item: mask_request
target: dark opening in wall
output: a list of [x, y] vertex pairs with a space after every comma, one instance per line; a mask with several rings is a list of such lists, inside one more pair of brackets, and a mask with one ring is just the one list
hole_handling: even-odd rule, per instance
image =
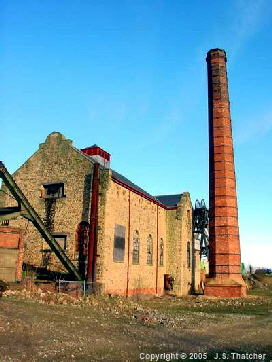
[[124, 261], [125, 243], [125, 230], [126, 230], [125, 226], [119, 225], [116, 224], [115, 227], [114, 243], [113, 260], [116, 261], [122, 262]]
[[67, 248], [67, 235], [65, 235], [53, 234], [54, 239], [55, 239], [63, 250], [66, 250]]
[[139, 242], [140, 244], [139, 237], [139, 232], [136, 230], [135, 230], [133, 238], [133, 242], [132, 259], [132, 263], [135, 264], [139, 264]]
[[163, 266], [164, 262], [164, 242], [162, 238], [160, 239], [159, 250], [159, 265], [162, 266]]
[[65, 197], [64, 190], [64, 183], [50, 183], [52, 184], [47, 184], [43, 185], [44, 189], [44, 198], [58, 198]]
[[82, 279], [85, 279], [87, 266], [88, 243], [89, 239], [89, 223], [85, 221], [81, 221], [77, 227], [76, 231], [75, 250], [75, 258], [78, 262], [78, 268], [80, 273], [82, 277]]
[[190, 242], [187, 242], [187, 267], [190, 268], [191, 264], [191, 249], [190, 249], [191, 247]]
[[151, 235], [149, 235], [147, 241], [147, 263], [148, 265], [152, 265], [153, 263], [153, 240]]
[[[65, 234], [56, 233], [52, 233], [52, 235], [57, 243], [58, 243], [63, 250], [67, 250], [67, 235]], [[41, 251], [45, 253], [52, 253], [52, 250], [49, 245], [45, 242], [43, 242], [43, 249]]]

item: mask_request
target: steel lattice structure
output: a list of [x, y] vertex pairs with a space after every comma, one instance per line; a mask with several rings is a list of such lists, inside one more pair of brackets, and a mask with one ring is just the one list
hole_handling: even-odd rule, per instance
[[200, 251], [201, 257], [205, 257], [209, 260], [209, 237], [208, 232], [209, 214], [208, 210], [204, 201], [204, 199], [200, 200], [202, 201], [196, 200], [195, 205], [193, 209], [193, 237], [195, 242], [195, 246], [198, 241], [199, 241], [200, 245]]

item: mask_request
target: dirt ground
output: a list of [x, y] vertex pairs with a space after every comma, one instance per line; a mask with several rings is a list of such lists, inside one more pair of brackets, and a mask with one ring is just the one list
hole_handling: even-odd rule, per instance
[[[117, 361], [201, 361], [205, 360], [214, 361], [216, 357], [232, 361], [241, 360], [248, 361], [257, 360], [272, 361], [272, 297], [250, 296], [244, 299], [220, 300], [201, 297], [173, 298], [174, 297], [156, 298], [145, 301], [130, 301], [122, 298], [98, 297], [93, 296], [79, 300], [67, 296], [39, 292], [33, 293], [25, 292], [7, 292], [0, 299], [0, 361]], [[250, 356], [245, 353], [255, 353], [260, 355], [255, 360]]]

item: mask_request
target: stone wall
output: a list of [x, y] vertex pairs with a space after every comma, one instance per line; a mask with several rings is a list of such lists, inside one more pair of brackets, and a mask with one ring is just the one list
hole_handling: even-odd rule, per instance
[[[47, 138], [45, 142], [41, 144], [39, 150], [30, 157], [13, 175], [15, 181], [21, 189], [34, 209], [45, 223], [49, 213], [51, 218], [50, 225], [51, 232], [67, 235], [67, 246], [66, 251], [69, 258], [75, 260], [75, 235], [78, 224], [82, 221], [89, 221], [89, 217], [91, 193], [91, 185], [93, 162], [86, 156], [72, 147], [72, 142], [58, 133], [52, 133]], [[37, 267], [44, 267], [46, 262], [48, 268], [58, 271], [65, 271], [61, 264], [57, 259], [53, 253], [49, 254], [41, 251], [50, 248], [40, 236], [36, 228], [29, 222], [22, 218], [10, 221], [10, 226], [19, 227], [27, 229], [25, 244], [24, 263]], [[54, 200], [46, 200], [44, 197], [44, 184], [56, 182], [64, 182], [64, 197], [58, 198]], [[5, 196], [5, 206], [9, 206], [14, 205], [14, 200]]]
[[190, 253], [192, 253], [192, 235], [191, 220], [192, 210], [189, 193], [183, 193], [179, 204], [177, 210], [167, 211], [167, 261], [168, 259], [167, 269], [168, 273], [174, 278], [173, 289], [172, 293], [180, 295], [187, 294], [190, 290], [191, 284], [190, 286], [191, 281], [192, 267], [187, 265], [187, 243], [190, 242]]
[[[176, 210], [170, 210], [157, 203], [118, 183], [111, 178], [111, 171], [101, 167], [99, 174], [98, 219], [96, 281], [104, 286], [104, 290], [108, 293], [127, 295], [140, 294], [164, 294], [164, 275], [169, 274], [175, 278], [172, 293], [179, 295], [188, 294], [191, 288], [192, 274], [192, 209], [189, 193], [184, 193]], [[25, 162], [13, 176], [16, 182], [41, 218], [52, 233], [67, 235], [67, 243], [66, 252], [69, 258], [78, 266], [78, 251], [76, 250], [77, 232], [80, 222], [90, 223], [90, 214], [93, 162], [89, 157], [72, 147], [72, 142], [59, 133], [54, 132], [48, 136], [45, 142], [41, 144], [39, 150]], [[54, 271], [62, 272], [66, 271], [52, 252], [48, 251], [49, 247], [43, 240], [31, 223], [22, 218], [10, 221], [10, 227], [19, 227], [26, 230], [24, 254], [24, 263], [37, 267], [44, 267]], [[124, 259], [120, 261], [113, 261], [115, 225], [125, 226], [125, 240]], [[64, 184], [64, 197], [47, 199], [44, 185], [59, 182]], [[139, 263], [132, 263], [133, 238], [137, 230], [139, 237]], [[147, 246], [149, 234], [152, 239], [152, 263], [147, 263]], [[164, 248], [162, 266], [159, 262], [160, 245], [162, 239]], [[13, 199], [5, 196], [4, 205], [9, 206], [16, 205]], [[190, 245], [190, 266], [187, 265], [187, 245], [188, 241]]]

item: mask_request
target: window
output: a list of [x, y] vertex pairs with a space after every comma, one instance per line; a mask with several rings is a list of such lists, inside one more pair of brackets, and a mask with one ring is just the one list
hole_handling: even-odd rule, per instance
[[113, 260], [118, 262], [122, 262], [124, 261], [125, 241], [125, 232], [126, 228], [124, 226], [115, 224], [114, 246], [113, 259]]
[[132, 259], [132, 263], [135, 264], [139, 264], [139, 232], [136, 230], [135, 230], [133, 238], [133, 242]]
[[66, 250], [67, 246], [67, 235], [61, 235], [57, 234], [52, 236], [54, 237], [54, 238], [58, 243], [63, 250]]
[[159, 250], [159, 265], [162, 266], [163, 266], [164, 262], [164, 242], [162, 238], [160, 239]]
[[191, 255], [190, 246], [190, 242], [187, 242], [187, 267], [190, 268], [191, 262]]
[[47, 198], [56, 198], [65, 197], [64, 192], [64, 183], [51, 183], [53, 184], [49, 184], [43, 185], [44, 189], [44, 197]]
[[84, 221], [81, 221], [78, 226], [76, 231], [75, 240], [75, 255], [79, 256], [77, 257], [83, 256], [87, 256], [88, 243], [89, 239], [89, 226], [88, 222]]
[[153, 261], [153, 242], [152, 237], [153, 236], [149, 235], [147, 241], [147, 264], [152, 265]]
[[190, 210], [187, 210], [187, 222], [189, 226], [191, 223], [191, 217]]

